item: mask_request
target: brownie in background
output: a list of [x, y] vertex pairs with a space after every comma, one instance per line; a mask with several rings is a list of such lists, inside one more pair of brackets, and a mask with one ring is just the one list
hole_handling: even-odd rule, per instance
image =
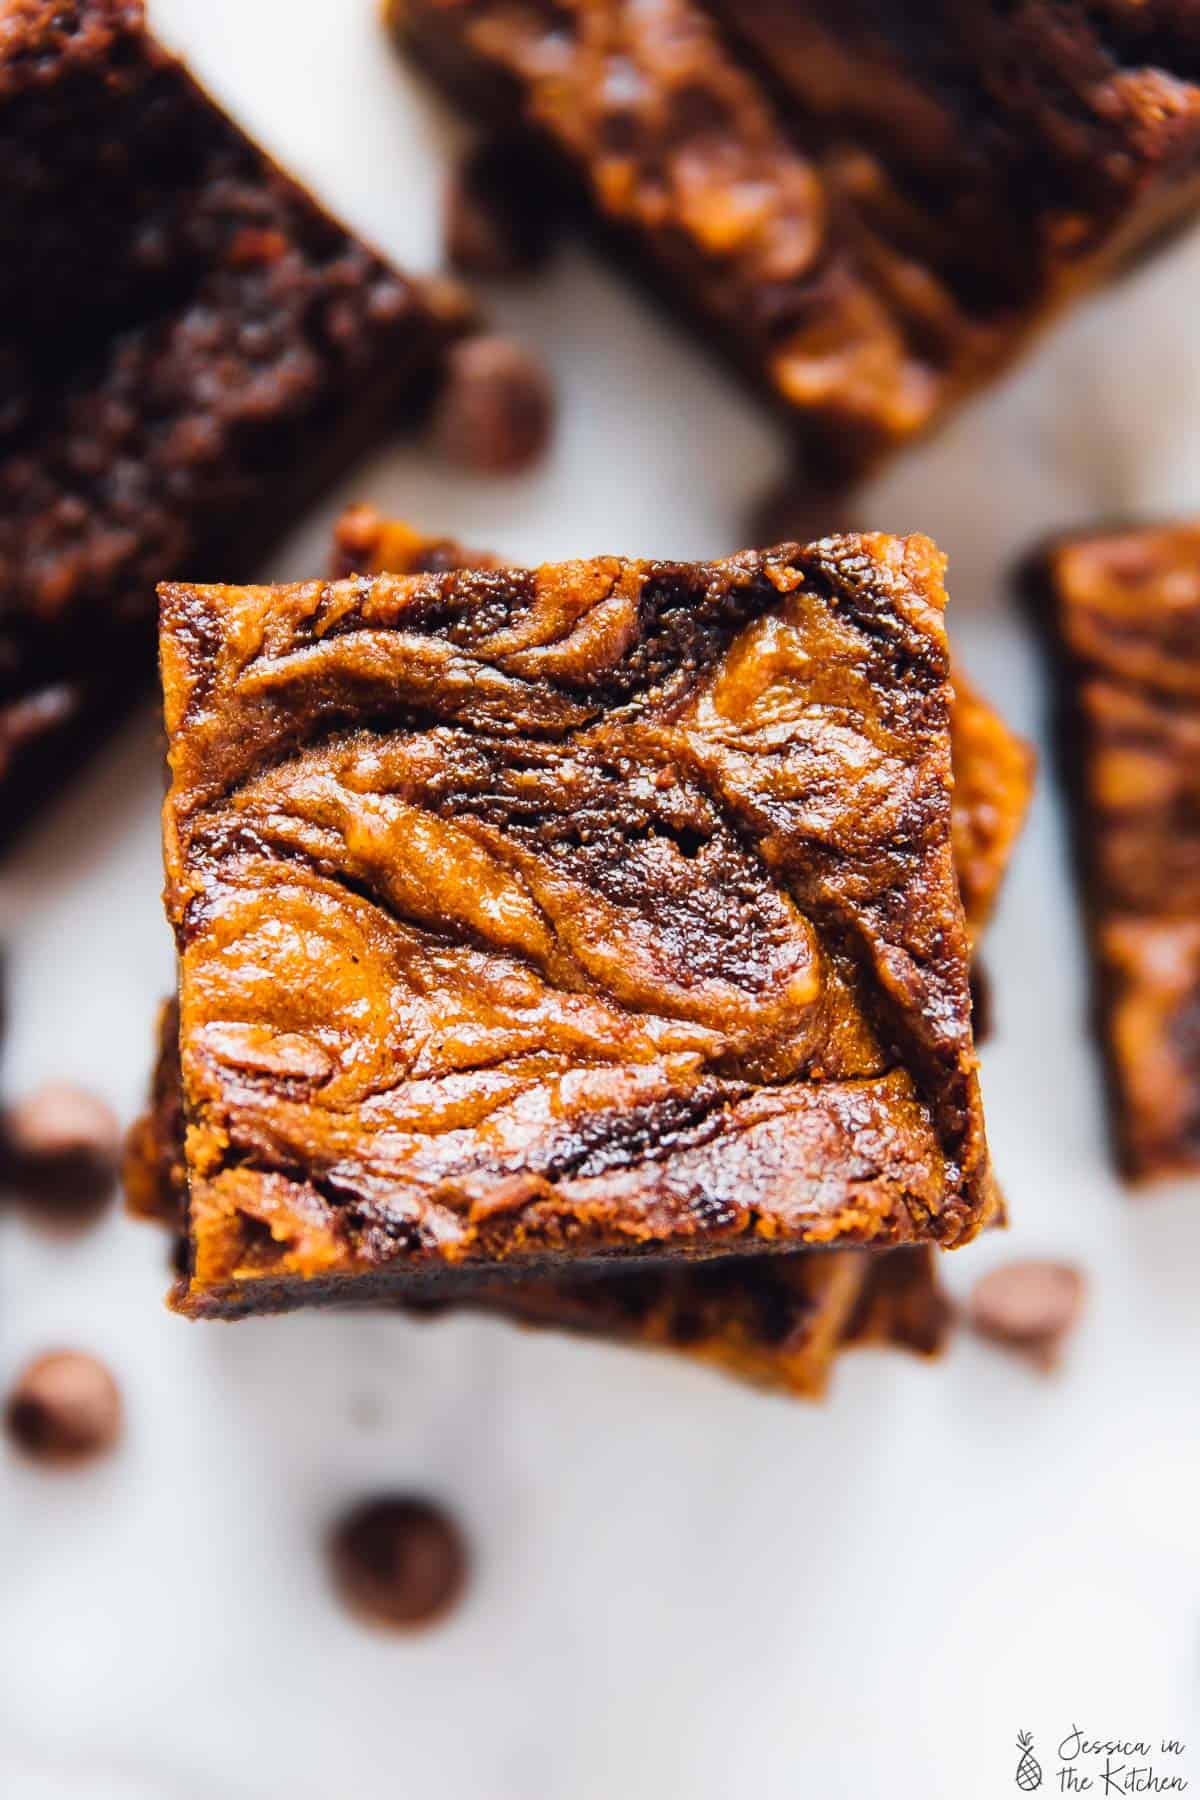
[[1053, 545], [1035, 567], [1034, 580], [1039, 613], [1053, 630], [1060, 683], [1060, 735], [1075, 814], [1074, 825], [1093, 954], [1098, 1023], [1106, 1050], [1118, 1152], [1126, 1175], [1139, 1179], [1200, 1170], [1200, 526], [1186, 525], [1097, 530]]
[[1191, 215], [1200, 199], [1200, 31], [1194, 10], [1167, 0], [1019, 0], [999, 8], [988, 0], [709, 0], [388, 0], [395, 38], [472, 116], [504, 134], [524, 130], [571, 182], [584, 217], [774, 403], [793, 427], [805, 476], [824, 491], [861, 478], [1007, 365], [1053, 313]]
[[0, 834], [32, 818], [48, 786], [87, 754], [94, 737], [147, 678], [153, 666], [156, 581], [218, 568], [245, 577], [299, 508], [376, 437], [410, 422], [431, 398], [447, 348], [472, 325], [469, 307], [455, 289], [405, 278], [339, 225], [255, 147], [148, 33], [136, 0], [19, 0], [0, 9], [0, 611]]
[[[813, 1398], [824, 1392], [837, 1352], [845, 1343], [894, 1342], [928, 1354], [940, 1347], [949, 1319], [929, 1251], [894, 1251], [883, 1260], [849, 1250], [718, 1261], [682, 1269], [650, 1268], [564, 1280], [483, 1280], [453, 1302], [544, 1328], [568, 1330], [635, 1346], [680, 1351], [755, 1384]], [[952, 822], [955, 860], [966, 902], [967, 928], [975, 942], [991, 909], [1028, 801], [1033, 757], [988, 705], [957, 676], [950, 728], [955, 775]], [[187, 1201], [177, 1005], [164, 1008], [150, 1110], [132, 1132], [125, 1171], [130, 1210], [183, 1232]], [[338, 522], [332, 564], [334, 578], [495, 568], [495, 554], [423, 534], [403, 521], [386, 519], [366, 505], [349, 508]], [[419, 1310], [440, 1313], [446, 1306], [433, 1301]]]

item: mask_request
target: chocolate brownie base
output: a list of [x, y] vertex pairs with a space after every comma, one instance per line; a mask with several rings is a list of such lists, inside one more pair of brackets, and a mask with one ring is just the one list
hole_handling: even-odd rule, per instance
[[0, 460], [0, 832], [33, 818], [44, 794], [147, 679], [153, 665], [154, 584], [212, 566], [248, 572], [297, 510], [377, 436], [418, 416], [433, 389], [446, 347], [470, 326], [470, 310], [455, 289], [409, 281], [345, 231], [252, 144], [145, 30], [142, 7], [127, 0], [23, 0], [0, 17]]
[[1118, 1152], [1125, 1173], [1135, 1180], [1200, 1169], [1200, 527], [1182, 525], [1097, 531], [1055, 544], [1037, 563], [1033, 581], [1040, 615], [1052, 625], [1060, 682], [1060, 735], [1075, 817], [1075, 836], [1090, 926], [1098, 1022], [1106, 1052]]
[[841, 1348], [886, 1344], [925, 1356], [935, 1356], [943, 1346], [952, 1322], [952, 1305], [937, 1280], [933, 1252], [912, 1246], [886, 1255], [868, 1257], [865, 1278], [842, 1331]]

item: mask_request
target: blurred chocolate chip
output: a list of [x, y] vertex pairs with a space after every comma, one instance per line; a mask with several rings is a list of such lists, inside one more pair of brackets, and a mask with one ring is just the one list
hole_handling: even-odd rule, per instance
[[468, 1560], [464, 1541], [454, 1521], [438, 1507], [423, 1500], [405, 1497], [382, 1497], [359, 1505], [337, 1524], [330, 1538], [329, 1551], [335, 1584], [348, 1607], [367, 1622], [393, 1629], [414, 1629], [434, 1623], [455, 1605], [464, 1587]]
[[548, 443], [553, 417], [553, 395], [549, 380], [538, 362], [513, 341], [497, 336], [478, 336], [461, 341], [449, 353], [445, 381], [435, 409], [434, 431], [443, 456], [457, 464], [486, 473], [505, 474], [521, 471], [539, 457]]
[[851, 529], [845, 490], [828, 490], [795, 471], [770, 488], [752, 507], [746, 523], [745, 540], [749, 547], [768, 548], [777, 544], [793, 542], [804, 544]]
[[1054, 1367], [1064, 1340], [1078, 1320], [1086, 1288], [1082, 1273], [1070, 1264], [1033, 1259], [1008, 1263], [990, 1271], [976, 1283], [969, 1301], [968, 1316], [973, 1328], [983, 1336], [1028, 1354], [1045, 1370]]
[[59, 726], [65, 724], [80, 707], [83, 699], [83, 690], [80, 684], [60, 683], [37, 690], [0, 708], [0, 751], [9, 756]]
[[972, 1006], [972, 1016], [973, 1034], [976, 1044], [980, 1044], [991, 1038], [994, 1028], [994, 1013], [992, 984], [985, 968], [976, 959], [972, 964], [969, 977]]
[[119, 1122], [110, 1107], [92, 1092], [67, 1082], [48, 1082], [8, 1109], [2, 1120], [5, 1177], [21, 1198], [36, 1208], [39, 1216], [69, 1224], [79, 1223], [93, 1216], [113, 1195], [121, 1154], [122, 1136]]
[[6, 1429], [13, 1444], [31, 1458], [47, 1464], [70, 1466], [86, 1462], [112, 1449], [120, 1437], [122, 1422], [120, 1391], [107, 1368], [90, 1355], [66, 1350], [45, 1354], [27, 1366], [10, 1393], [6, 1409]]
[[547, 259], [561, 215], [545, 174], [546, 162], [531, 146], [521, 140], [501, 139], [481, 142], [460, 161], [451, 178], [445, 202], [445, 238], [447, 259], [460, 273], [481, 278], [503, 277], [532, 272]]

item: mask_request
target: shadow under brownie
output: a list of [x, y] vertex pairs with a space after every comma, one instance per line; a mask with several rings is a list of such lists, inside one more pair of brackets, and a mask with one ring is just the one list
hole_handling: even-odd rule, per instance
[[374, 440], [417, 418], [432, 393], [447, 348], [473, 325], [469, 305], [453, 287], [403, 277], [324, 212], [245, 137], [148, 33], [138, 0], [25, 0], [0, 14], [0, 668], [0, 832], [18, 828], [153, 672], [155, 582], [211, 565], [246, 573], [307, 500]]

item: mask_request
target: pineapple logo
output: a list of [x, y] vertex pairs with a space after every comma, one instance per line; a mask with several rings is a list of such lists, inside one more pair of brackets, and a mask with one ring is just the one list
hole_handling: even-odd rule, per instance
[[1033, 1753], [1033, 1743], [1032, 1734], [1027, 1731], [1023, 1731], [1018, 1734], [1016, 1742], [1022, 1754], [1016, 1769], [1015, 1780], [1017, 1786], [1023, 1793], [1031, 1793], [1040, 1788], [1043, 1778], [1042, 1768]]

